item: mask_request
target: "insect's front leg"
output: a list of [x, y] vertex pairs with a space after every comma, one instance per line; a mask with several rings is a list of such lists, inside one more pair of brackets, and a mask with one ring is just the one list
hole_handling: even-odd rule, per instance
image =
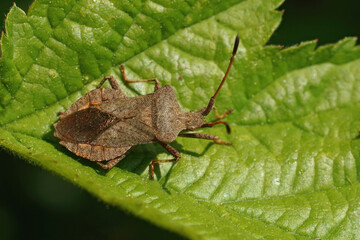
[[146, 82], [154, 81], [155, 83], [155, 91], [161, 88], [162, 85], [161, 84], [157, 78], [147, 79], [133, 80], [129, 80], [126, 75], [125, 72], [125, 70], [124, 65], [120, 65], [121, 72], [124, 80], [125, 81], [128, 83]]
[[209, 140], [213, 140], [215, 143], [225, 145], [232, 145], [232, 143], [228, 142], [222, 141], [218, 136], [209, 134], [191, 133], [183, 133], [178, 135], [180, 137], [196, 138]]
[[231, 130], [229, 124], [225, 121], [221, 121], [221, 119], [225, 118], [229, 114], [233, 112], [233, 109], [230, 109], [224, 113], [220, 115], [217, 110], [215, 106], [213, 107], [216, 119], [217, 120], [213, 122], [209, 122], [204, 124], [199, 128], [207, 128], [212, 127], [219, 124], [224, 124], [226, 127], [227, 133], [230, 134], [231, 132]]
[[218, 121], [214, 122], [211, 122], [203, 124], [200, 128], [209, 128], [215, 126], [213, 125], [223, 124], [225, 125], [228, 135], [229, 133], [230, 135], [231, 131], [230, 127], [227, 122], [223, 121]]
[[168, 162], [178, 162], [181, 157], [180, 153], [174, 148], [167, 144], [162, 142], [157, 142], [166, 149], [170, 154], [174, 156], [174, 159], [166, 160], [153, 160], [150, 165], [150, 178], [153, 179], [154, 177], [154, 165], [159, 163]]
[[222, 114], [219, 114], [217, 108], [215, 106], [215, 104], [213, 108], [214, 110], [216, 120], [220, 120], [226, 117], [235, 110], [232, 109], [229, 109], [229, 110]]

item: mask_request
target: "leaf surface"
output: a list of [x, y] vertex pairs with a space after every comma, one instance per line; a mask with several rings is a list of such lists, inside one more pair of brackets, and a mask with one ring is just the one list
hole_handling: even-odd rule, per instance
[[[6, 31], [1, 40], [2, 57], [0, 63], [0, 145], [33, 163], [55, 172], [110, 204], [127, 210], [158, 225], [193, 239], [359, 239], [360, 219], [360, 192], [359, 177], [360, 141], [356, 138], [360, 128], [360, 48], [355, 45], [355, 38], [346, 38], [336, 44], [316, 48], [316, 42], [308, 42], [286, 49], [275, 46], [264, 46], [280, 22], [282, 14], [275, 10], [282, 0], [184, 1], [99, 1], [56, 1], [36, 0], [27, 14], [14, 6], [6, 18]], [[53, 135], [53, 125], [58, 119], [57, 113], [63, 111], [84, 94], [95, 87], [105, 75], [115, 75], [123, 92], [129, 96], [153, 92], [153, 85], [139, 83], [129, 86], [120, 80], [118, 65], [124, 64], [129, 78], [138, 79], [157, 77], [162, 83], [173, 85], [182, 108], [189, 110], [205, 106], [217, 87], [228, 65], [234, 38], [238, 32], [241, 40], [238, 53], [228, 79], [216, 100], [216, 106], [221, 113], [232, 107], [235, 111], [228, 118], [233, 133], [229, 136], [221, 126], [203, 130], [233, 143], [231, 147], [213, 144], [205, 140], [179, 138], [171, 145], [181, 152], [182, 158], [177, 164], [163, 163], [156, 169], [157, 181], [148, 180], [148, 164], [153, 160], [171, 158], [156, 144], [138, 146], [112, 170], [106, 172], [87, 160], [77, 157], [61, 146]]]

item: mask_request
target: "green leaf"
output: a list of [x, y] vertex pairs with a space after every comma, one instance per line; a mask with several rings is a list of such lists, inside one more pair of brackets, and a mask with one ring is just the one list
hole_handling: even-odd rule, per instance
[[[360, 141], [357, 137], [360, 127], [360, 48], [355, 46], [356, 38], [347, 38], [333, 45], [316, 48], [316, 41], [308, 42], [286, 49], [275, 46], [263, 46], [281, 21], [281, 13], [275, 10], [282, 0], [182, 1], [130, 1], [103, 0], [85, 1], [37, 0], [26, 14], [16, 6], [12, 8], [6, 19], [6, 31], [1, 40], [2, 57], [0, 64], [0, 145], [22, 158], [55, 172], [106, 202], [189, 238], [200, 239], [359, 239], [360, 221], [360, 189], [359, 178]], [[228, 79], [216, 100], [216, 106], [221, 112], [231, 108], [236, 109], [228, 118], [233, 133], [227, 136], [223, 127], [202, 130], [234, 143], [231, 147], [213, 144], [205, 140], [180, 138], [171, 145], [181, 152], [182, 158], [177, 164], [163, 163], [156, 169], [157, 181], [149, 180], [148, 165], [152, 160], [170, 158], [157, 144], [137, 146], [113, 169], [105, 171], [88, 161], [72, 154], [60, 145], [53, 135], [53, 125], [58, 119], [57, 113], [63, 111], [84, 94], [95, 87], [104, 75], [115, 75], [123, 92], [130, 96], [153, 92], [153, 85], [139, 83], [129, 86], [120, 80], [118, 65], [124, 63], [129, 79], [157, 77], [164, 84], [173, 85], [182, 108], [189, 110], [205, 106], [217, 87], [227, 67], [234, 39], [238, 32], [241, 40], [238, 53]]]

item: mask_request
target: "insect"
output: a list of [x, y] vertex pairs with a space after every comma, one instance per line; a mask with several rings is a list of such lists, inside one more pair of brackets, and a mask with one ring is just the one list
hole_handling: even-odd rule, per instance
[[[123, 78], [127, 83], [146, 82], [155, 82], [155, 89], [153, 93], [135, 97], [127, 97], [120, 89], [113, 76], [105, 76], [96, 89], [89, 92], [74, 103], [64, 112], [59, 114], [60, 121], [54, 124], [55, 131], [53, 135], [61, 139], [60, 143], [69, 150], [77, 155], [95, 162], [105, 169], [110, 169], [123, 159], [129, 150], [136, 145], [156, 142], [165, 148], [175, 158], [170, 160], [153, 160], [150, 165], [150, 178], [154, 178], [154, 164], [166, 162], [177, 162], [181, 157], [180, 153], [167, 143], [173, 142], [178, 137], [185, 137], [212, 140], [216, 143], [226, 145], [232, 144], [221, 140], [215, 135], [190, 132], [200, 128], [211, 127], [218, 124], [224, 124], [229, 134], [230, 129], [227, 123], [220, 120], [233, 111], [229, 110], [222, 115], [218, 115], [215, 107], [217, 120], [213, 122], [206, 122], [204, 118], [214, 107], [215, 99], [226, 79], [233, 62], [239, 43], [239, 38], [237, 34], [229, 65], [223, 78], [215, 93], [211, 98], [207, 106], [197, 111], [184, 112], [179, 105], [173, 88], [168, 85], [162, 87], [158, 79], [128, 80], [126, 76], [124, 66], [120, 65]], [[100, 88], [107, 80], [110, 82], [111, 88]]]

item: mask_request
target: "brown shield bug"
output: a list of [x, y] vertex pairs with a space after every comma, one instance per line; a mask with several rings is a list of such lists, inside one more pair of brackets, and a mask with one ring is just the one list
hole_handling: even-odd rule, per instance
[[[127, 97], [120, 89], [115, 79], [111, 76], [104, 77], [97, 88], [87, 93], [73, 104], [64, 112], [59, 115], [60, 121], [54, 124], [55, 131], [54, 135], [60, 139], [60, 143], [69, 150], [77, 155], [95, 162], [105, 169], [110, 169], [118, 163], [132, 147], [136, 145], [157, 142], [173, 155], [175, 159], [167, 160], [153, 160], [150, 165], [150, 177], [154, 177], [154, 165], [163, 162], [177, 162], [181, 157], [180, 153], [168, 144], [174, 141], [178, 136], [211, 140], [218, 144], [231, 145], [231, 143], [222, 141], [215, 135], [187, 132], [201, 128], [210, 127], [219, 124], [224, 124], [230, 134], [230, 129], [227, 123], [220, 120], [232, 112], [232, 109], [219, 116], [214, 108], [217, 120], [213, 122], [205, 122], [205, 118], [214, 107], [215, 98], [225, 81], [234, 59], [239, 43], [239, 38], [237, 34], [232, 55], [226, 72], [217, 90], [210, 100], [207, 106], [197, 111], [184, 112], [178, 104], [175, 93], [172, 87], [168, 85], [162, 87], [158, 79], [128, 80], [122, 64], [121, 69], [124, 80], [128, 83], [155, 81], [155, 91], [150, 94], [134, 97]], [[112, 88], [100, 88], [107, 79]]]

